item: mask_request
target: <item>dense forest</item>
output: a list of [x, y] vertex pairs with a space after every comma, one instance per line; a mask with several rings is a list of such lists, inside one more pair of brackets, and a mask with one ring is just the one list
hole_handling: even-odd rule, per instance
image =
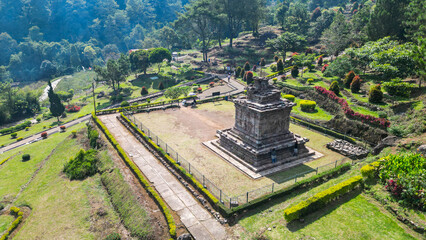
[[[418, 38], [426, 36], [425, 0], [232, 0], [40, 0], [0, 0], [0, 70], [1, 96], [2, 122], [32, 114], [40, 109], [34, 93], [27, 90], [12, 89], [10, 82], [32, 82], [43, 79], [49, 79], [91, 67], [102, 73], [101, 67], [107, 66], [108, 60], [120, 61], [120, 55], [132, 49], [147, 49], [163, 47], [169, 50], [175, 50], [195, 48], [203, 53], [203, 60], [207, 62], [209, 52], [214, 45], [232, 50], [234, 40], [242, 32], [251, 32], [254, 37], [272, 38], [266, 41], [266, 46], [285, 57], [287, 51], [306, 51], [314, 46], [320, 49], [321, 54], [337, 57], [341, 52], [348, 48], [347, 52], [352, 54], [352, 60], [346, 56], [337, 58], [325, 74], [341, 76], [354, 67], [364, 72], [368, 62], [369, 67], [387, 77], [404, 77], [420, 70], [422, 57], [418, 58], [417, 65], [411, 51], [412, 47], [418, 44]], [[275, 38], [259, 36], [259, 28], [263, 26], [272, 26], [282, 30], [283, 34]], [[358, 48], [373, 40], [378, 42], [369, 43], [366, 48]], [[129, 73], [121, 74], [119, 80]]]

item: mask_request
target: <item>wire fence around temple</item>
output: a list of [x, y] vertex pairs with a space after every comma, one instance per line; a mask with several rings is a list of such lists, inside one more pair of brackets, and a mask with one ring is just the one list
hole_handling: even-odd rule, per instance
[[244, 193], [236, 196], [231, 196], [227, 194], [200, 171], [196, 168], [180, 154], [164, 141], [155, 134], [133, 115], [131, 112], [124, 110], [123, 114], [131, 121], [153, 141], [167, 153], [173, 159], [199, 182], [214, 196], [223, 204], [228, 208], [232, 208], [249, 202], [266, 195], [290, 186], [299, 181], [341, 165], [348, 162], [353, 162], [350, 158], [346, 157], [331, 163], [320, 166], [316, 168], [311, 168], [308, 170], [278, 181], [277, 183], [273, 183]]

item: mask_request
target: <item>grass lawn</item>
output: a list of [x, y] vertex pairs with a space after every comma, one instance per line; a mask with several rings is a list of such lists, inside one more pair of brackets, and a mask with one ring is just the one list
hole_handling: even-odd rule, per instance
[[293, 113], [302, 117], [307, 118], [314, 120], [321, 120], [328, 121], [332, 119], [333, 117], [334, 116], [330, 114], [325, 111], [321, 108], [317, 106], [316, 107], [314, 112], [305, 112], [301, 110], [300, 103], [301, 99], [295, 98], [295, 103], [297, 103], [297, 106], [293, 107], [292, 112]]
[[[54, 134], [50, 136], [46, 139], [38, 142], [20, 147], [2, 154], [0, 159], [4, 159], [10, 156], [15, 156], [0, 166], [0, 182], [2, 183], [0, 186], [0, 199], [7, 199], [9, 200], [15, 196], [20, 190], [22, 185], [26, 183], [39, 166], [42, 161], [46, 158], [59, 142], [63, 141], [71, 132], [73, 130], [81, 128], [84, 124], [82, 123], [67, 129], [67, 132]], [[22, 155], [27, 153], [31, 155], [31, 160], [22, 163]], [[68, 160], [71, 156], [69, 154], [66, 160]]]
[[6, 231], [11, 224], [14, 220], [14, 217], [8, 214], [2, 214], [4, 215], [0, 215], [0, 237], [4, 231]]
[[[7, 152], [8, 156], [18, 152], [31, 154], [31, 160], [22, 163], [20, 153], [14, 158], [5, 163], [0, 169], [0, 179], [2, 183], [0, 187], [0, 197], [9, 199], [14, 196], [29, 179], [40, 165], [41, 161], [47, 157], [53, 149], [55, 149], [50, 158], [35, 177], [19, 196], [14, 205], [19, 206], [26, 205], [32, 208], [31, 214], [26, 220], [14, 239], [102, 239], [112, 232], [118, 232], [119, 219], [108, 199], [108, 195], [101, 185], [99, 174], [82, 181], [71, 181], [62, 173], [63, 165], [83, 147], [75, 139], [67, 138], [73, 129], [77, 130], [82, 128], [85, 124], [79, 124], [68, 129], [66, 133], [55, 134], [42, 141]], [[102, 218], [97, 214], [100, 209], [106, 213]]]
[[374, 202], [370, 202], [363, 194], [357, 195], [352, 194], [325, 208], [315, 212], [305, 217], [303, 223], [297, 221], [289, 224], [286, 223], [283, 216], [283, 210], [304, 200], [354, 175], [359, 174], [359, 170], [357, 169], [329, 181], [304, 193], [295, 193], [283, 199], [274, 200], [254, 210], [248, 211], [233, 229], [235, 234], [242, 239], [253, 239], [262, 236], [267, 239], [283, 239], [283, 235], [287, 239], [416, 239], [407, 232], [395, 218], [384, 210], [379, 209]]
[[235, 167], [224, 160], [203, 145], [202, 142], [215, 139], [216, 130], [232, 127], [234, 123], [234, 105], [230, 102], [223, 101], [218, 103], [208, 103], [199, 105], [197, 109], [185, 108], [178, 110], [174, 109], [137, 114], [136, 117], [154, 133], [167, 143], [192, 165], [226, 193], [233, 196], [274, 183], [277, 188], [279, 183], [287, 186], [289, 182], [283, 183], [283, 180], [308, 170], [343, 158], [343, 156], [332, 151], [326, 148], [325, 144], [332, 141], [333, 139], [299, 126], [291, 124], [290, 130], [311, 140], [306, 145], [324, 154], [325, 156], [317, 160], [290, 169], [286, 171], [268, 176], [257, 180], [253, 180], [241, 172]]
[[66, 92], [73, 88], [75, 96], [76, 95], [81, 94], [84, 90], [89, 89], [90, 89], [93, 81], [97, 74], [93, 71], [82, 71], [80, 72], [74, 73], [73, 75], [69, 76], [64, 76], [55, 89], [55, 93], [57, 91], [64, 91]]

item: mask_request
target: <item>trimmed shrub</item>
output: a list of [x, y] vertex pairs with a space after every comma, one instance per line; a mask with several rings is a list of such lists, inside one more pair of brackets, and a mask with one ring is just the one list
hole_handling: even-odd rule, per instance
[[67, 126], [62, 125], [61, 127], [60, 125], [60, 129], [63, 131], [65, 131], [66, 127]]
[[242, 68], [239, 66], [236, 68], [235, 76], [238, 77], [240, 76]]
[[361, 171], [362, 176], [366, 178], [373, 178], [377, 175], [380, 162], [374, 162], [370, 164], [368, 164], [362, 167], [360, 171]]
[[75, 138], [77, 137], [77, 132], [78, 131], [74, 130], [71, 132], [74, 139]]
[[273, 72], [277, 72], [277, 65], [275, 64], [271, 64], [270, 67], [271, 71]]
[[30, 155], [28, 154], [23, 154], [22, 157], [22, 161], [26, 161], [30, 160]]
[[248, 61], [244, 64], [244, 69], [245, 71], [249, 71], [250, 69], [250, 65]]
[[[68, 112], [76, 112], [80, 111], [81, 107], [80, 106], [72, 105], [67, 105], [66, 107], [65, 105], [65, 110]], [[64, 111], [65, 115], [64, 117], [66, 117], [66, 113]]]
[[274, 61], [277, 62], [278, 62], [279, 58], [276, 54], [274, 57]]
[[288, 100], [292, 102], [294, 102], [295, 98], [295, 96], [293, 95], [287, 94], [282, 96], [283, 98]]
[[29, 127], [27, 127], [26, 126], [25, 131], [29, 131]]
[[351, 84], [355, 76], [355, 75], [354, 71], [349, 71], [346, 75], [344, 80], [344, 84], [345, 88], [350, 88], [351, 86]]
[[402, 81], [400, 78], [397, 78], [390, 81], [391, 82], [386, 82], [382, 84], [382, 85], [384, 89], [389, 95], [394, 96], [407, 97], [405, 98], [410, 97], [411, 91], [415, 86], [414, 84], [410, 84]]
[[387, 113], [383, 111], [379, 111], [378, 114], [379, 118], [387, 118]]
[[297, 66], [293, 66], [291, 70], [291, 76], [294, 78], [298, 77], [299, 73], [298, 67]]
[[255, 73], [257, 69], [257, 65], [253, 65], [252, 69]]
[[353, 190], [357, 187], [362, 184], [363, 178], [360, 176], [356, 176], [349, 179], [330, 188], [318, 193], [306, 200], [301, 202], [293, 207], [288, 208], [284, 210], [284, 216], [287, 222], [289, 222], [307, 215], [312, 212], [324, 207], [329, 203], [347, 193]]
[[382, 93], [380, 85], [376, 85], [372, 87], [371, 88], [369, 94], [369, 102], [374, 103], [381, 103], [383, 98], [383, 91]]
[[362, 82], [361, 78], [357, 75], [358, 76], [355, 76], [350, 84], [350, 88], [352, 93], [358, 93], [361, 87], [361, 82]]
[[41, 122], [41, 118], [39, 117], [37, 117], [36, 120], [39, 124]]
[[319, 56], [317, 63], [318, 66], [322, 66], [323, 62], [323, 56], [321, 56], [323, 55]]
[[321, 70], [322, 74], [323, 73], [326, 71], [328, 66], [330, 66], [328, 64], [324, 64], [324, 65]]
[[158, 86], [159, 91], [160, 90], [164, 90], [165, 87], [164, 86], [163, 82], [160, 82]]
[[277, 78], [273, 78], [272, 80], [274, 84], [276, 84], [278, 80]]
[[11, 135], [10, 135], [12, 139], [13, 139], [17, 137], [17, 133], [11, 133]]
[[332, 91], [337, 95], [339, 95], [340, 91], [340, 89], [337, 81], [333, 81], [329, 88], [330, 91]]
[[246, 72], [245, 76], [245, 80], [247, 84], [251, 84], [253, 81], [253, 72], [249, 71], [247, 72]]
[[245, 69], [242, 69], [240, 73], [240, 77], [243, 78], [244, 78], [245, 74]]
[[279, 59], [277, 63], [277, 71], [283, 71], [284, 69], [284, 64], [282, 59]]
[[264, 58], [261, 58], [260, 62], [260, 66], [262, 66], [262, 67], [266, 65], [266, 62]]
[[312, 78], [311, 78], [307, 79], [308, 86], [309, 85], [311, 85], [314, 81], [314, 79]]
[[130, 106], [129, 102], [125, 101], [121, 102], [120, 106], [123, 107], [125, 107]]
[[141, 90], [141, 95], [144, 96], [148, 94], [148, 91], [144, 85]]
[[300, 106], [302, 110], [303, 111], [307, 112], [311, 112], [315, 110], [316, 104], [316, 102], [315, 101], [305, 100], [301, 100], [300, 102]]
[[87, 152], [82, 149], [77, 153], [76, 158], [71, 158], [69, 162], [65, 165], [63, 171], [67, 176], [71, 180], [82, 180], [97, 173], [98, 170], [97, 165], [98, 164], [97, 151], [93, 149], [88, 150]]
[[97, 130], [93, 128], [89, 125], [88, 124], [87, 132], [88, 136], [87, 136], [89, 140], [89, 144], [91, 148], [97, 148], [98, 146], [98, 142], [99, 134]]
[[16, 141], [20, 141], [23, 140], [23, 137], [19, 137], [19, 139], [18, 137]]
[[112, 233], [108, 235], [104, 240], [121, 240], [121, 238], [119, 234], [117, 233]]

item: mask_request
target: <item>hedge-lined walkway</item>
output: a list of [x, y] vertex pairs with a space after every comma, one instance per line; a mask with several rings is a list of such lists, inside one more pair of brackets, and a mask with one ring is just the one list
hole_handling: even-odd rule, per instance
[[117, 119], [115, 114], [99, 116], [99, 118], [105, 125], [123, 149], [139, 168], [156, 189], [164, 200], [172, 210], [176, 212], [180, 217], [185, 226], [196, 239], [226, 239], [226, 232], [224, 227], [211, 216], [174, 176], [130, 133], [127, 130]]

